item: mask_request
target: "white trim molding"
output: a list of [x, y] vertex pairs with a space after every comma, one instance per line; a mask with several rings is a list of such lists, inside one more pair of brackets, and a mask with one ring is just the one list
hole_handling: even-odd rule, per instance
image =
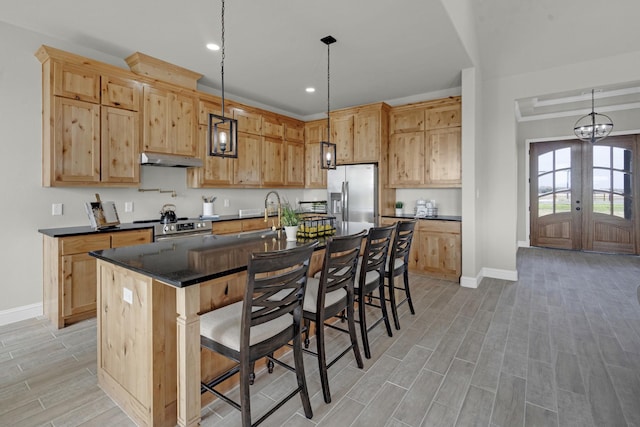
[[0, 311], [0, 326], [43, 315], [43, 303], [36, 303], [32, 304]]
[[517, 270], [507, 270], [491, 268], [483, 267], [481, 273], [483, 277], [487, 277], [505, 280], [512, 281], [518, 281], [518, 274]]
[[477, 277], [470, 277], [462, 276], [460, 279], [460, 286], [468, 288], [477, 288], [482, 278], [479, 274]]

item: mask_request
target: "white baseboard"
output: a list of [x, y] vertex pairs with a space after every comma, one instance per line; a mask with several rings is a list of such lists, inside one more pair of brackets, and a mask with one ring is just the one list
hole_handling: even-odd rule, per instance
[[460, 279], [460, 286], [470, 288], [477, 288], [482, 278], [481, 276], [473, 277], [462, 276]]
[[490, 268], [484, 267], [481, 271], [481, 276], [511, 281], [518, 281], [518, 274], [517, 270], [507, 270]]
[[12, 323], [43, 315], [43, 303], [36, 303], [34, 304], [13, 308], [6, 310], [0, 311], [0, 325], [3, 325]]
[[526, 247], [526, 248], [530, 247], [530, 243], [527, 239], [527, 241], [518, 241], [517, 244], [518, 247]]

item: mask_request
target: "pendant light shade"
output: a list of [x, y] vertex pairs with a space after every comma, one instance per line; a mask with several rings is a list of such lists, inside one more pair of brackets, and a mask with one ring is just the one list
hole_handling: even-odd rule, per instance
[[225, 26], [224, 22], [225, 6], [225, 0], [222, 0], [221, 25], [221, 30], [222, 34], [221, 41], [221, 115], [209, 113], [207, 138], [208, 152], [208, 156], [213, 156], [234, 158], [238, 158], [237, 129], [237, 120], [225, 116], [224, 77], [225, 43]]
[[327, 45], [327, 121], [327, 140], [320, 143], [320, 163], [322, 169], [336, 169], [336, 144], [330, 142], [331, 135], [330, 128], [330, 45], [337, 41], [335, 38], [329, 35], [321, 39], [322, 42]]
[[574, 133], [582, 141], [594, 143], [607, 137], [611, 132], [613, 128], [613, 122], [607, 115], [595, 113], [594, 108], [594, 97], [595, 91], [592, 89], [592, 111], [578, 120], [574, 126]]

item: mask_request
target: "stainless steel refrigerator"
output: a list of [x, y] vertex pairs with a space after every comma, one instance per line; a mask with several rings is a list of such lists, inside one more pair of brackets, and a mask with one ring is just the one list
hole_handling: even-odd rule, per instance
[[378, 213], [377, 208], [377, 181], [377, 164], [362, 164], [354, 165], [339, 166], [334, 170], [327, 170], [327, 183], [329, 207], [329, 214], [334, 215], [338, 222], [355, 222], [374, 223]]

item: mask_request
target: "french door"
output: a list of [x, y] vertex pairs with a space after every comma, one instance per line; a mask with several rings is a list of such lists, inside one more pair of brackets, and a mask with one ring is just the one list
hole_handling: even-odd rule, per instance
[[596, 144], [573, 141], [544, 142], [531, 144], [530, 163], [530, 191], [531, 245], [555, 248], [617, 253], [638, 254], [640, 241], [637, 221], [640, 193], [640, 182], [637, 171], [640, 164], [640, 158], [636, 134], [608, 138]]

